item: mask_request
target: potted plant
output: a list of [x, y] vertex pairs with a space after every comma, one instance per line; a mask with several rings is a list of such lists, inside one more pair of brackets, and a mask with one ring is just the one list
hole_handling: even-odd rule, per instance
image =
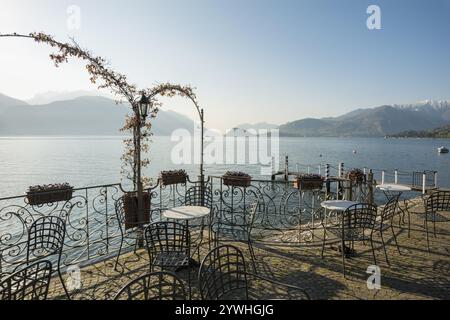
[[234, 172], [228, 171], [223, 177], [222, 176], [224, 185], [228, 186], [241, 187], [250, 187], [252, 179], [253, 178], [249, 175], [245, 173], [241, 172]]
[[162, 182], [163, 185], [168, 186], [166, 185], [182, 184], [186, 183], [187, 179], [187, 173], [183, 170], [174, 170], [172, 171], [162, 171], [160, 174], [160, 178]]
[[361, 184], [366, 180], [366, 176], [362, 170], [358, 169], [353, 169], [348, 172], [347, 177], [353, 184]]
[[144, 221], [139, 221], [138, 216], [138, 198], [136, 192], [129, 192], [125, 194], [123, 200], [124, 205], [125, 217], [125, 228], [126, 230], [135, 228], [140, 225], [147, 224], [150, 222], [150, 192], [143, 192], [144, 214]]
[[66, 183], [60, 184], [40, 185], [34, 186], [30, 186], [27, 192], [27, 200], [30, 205], [39, 205], [58, 202], [71, 200], [73, 195], [73, 187]]
[[315, 174], [300, 174], [295, 177], [294, 184], [294, 188], [302, 190], [318, 190], [322, 189], [324, 181], [324, 179], [321, 175]]

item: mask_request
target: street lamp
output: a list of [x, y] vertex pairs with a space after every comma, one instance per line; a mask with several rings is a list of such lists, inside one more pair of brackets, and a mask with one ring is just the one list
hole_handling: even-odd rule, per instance
[[141, 119], [142, 119], [144, 123], [145, 121], [148, 116], [148, 112], [150, 103], [150, 99], [146, 96], [144, 92], [143, 91], [142, 96], [139, 102], [139, 108]]

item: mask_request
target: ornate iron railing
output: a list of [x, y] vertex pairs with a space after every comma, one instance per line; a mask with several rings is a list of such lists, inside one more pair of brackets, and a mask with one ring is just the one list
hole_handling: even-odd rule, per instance
[[[117, 253], [122, 235], [119, 228], [114, 206], [115, 202], [125, 193], [120, 184], [106, 185], [75, 189], [72, 198], [67, 201], [35, 206], [29, 204], [25, 195], [0, 199], [0, 273], [9, 272], [17, 265], [24, 261], [28, 229], [35, 220], [43, 216], [55, 215], [65, 219], [67, 228], [62, 260], [64, 266], [88, 264], [108, 258]], [[209, 177], [205, 185], [213, 192], [213, 216], [220, 212], [223, 216], [232, 219], [235, 214], [246, 214], [255, 200], [259, 199], [261, 203], [254, 223], [252, 236], [255, 241], [297, 244], [303, 242], [315, 241], [314, 231], [321, 226], [324, 211], [319, 204], [326, 198], [335, 198], [339, 193], [338, 186], [331, 186], [327, 194], [326, 189], [302, 192], [294, 188], [292, 182], [281, 181], [253, 180], [249, 188], [227, 186], [221, 177]], [[150, 194], [151, 222], [162, 220], [161, 213], [166, 209], [185, 204], [186, 190], [200, 183], [188, 180], [185, 184], [180, 184], [165, 186], [159, 180], [155, 186], [147, 190]], [[365, 185], [354, 186], [353, 196], [362, 202], [367, 194]], [[135, 245], [129, 238], [125, 242], [130, 250]]]

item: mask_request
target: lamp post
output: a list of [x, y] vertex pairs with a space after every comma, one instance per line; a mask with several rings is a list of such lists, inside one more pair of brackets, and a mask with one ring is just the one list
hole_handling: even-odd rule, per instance
[[[135, 114], [136, 120], [138, 124], [135, 134], [136, 144], [136, 149], [137, 175], [136, 179], [137, 189], [137, 207], [138, 211], [137, 213], [139, 228], [142, 229], [144, 218], [143, 188], [142, 182], [141, 165], [141, 129], [145, 122], [148, 116], [148, 112], [150, 103], [150, 99], [147, 98], [143, 92], [142, 96], [138, 104], [138, 108], [135, 108]], [[139, 246], [142, 247], [143, 245], [143, 237], [139, 237]]]

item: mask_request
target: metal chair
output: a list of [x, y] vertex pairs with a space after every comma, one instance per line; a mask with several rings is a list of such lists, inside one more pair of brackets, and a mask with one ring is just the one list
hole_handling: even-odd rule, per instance
[[[210, 186], [199, 186], [195, 186], [188, 189], [185, 195], [185, 206], [200, 206], [209, 208], [212, 213], [213, 211], [213, 197], [212, 190]], [[197, 249], [193, 252], [197, 251], [198, 259], [200, 261], [200, 247], [203, 241], [203, 236], [205, 225], [208, 226], [208, 232], [209, 240], [212, 238], [211, 231], [211, 223], [212, 219], [210, 218], [211, 214], [206, 218], [202, 219], [198, 222], [194, 221], [189, 221], [189, 226], [192, 236], [192, 230], [199, 230], [197, 239], [191, 239], [193, 243], [197, 243]], [[212, 241], [208, 241], [209, 248], [211, 251], [211, 242]]]
[[[190, 233], [186, 225], [175, 222], [157, 222], [150, 225], [146, 228], [144, 232], [150, 263], [150, 272], [154, 272], [154, 267], [159, 267], [163, 270], [169, 268], [175, 271], [181, 268], [189, 268], [193, 266], [190, 254]], [[189, 270], [188, 273], [189, 297], [191, 297], [191, 273]]]
[[57, 261], [56, 268], [64, 291], [68, 299], [71, 299], [62, 276], [61, 269], [61, 262], [66, 230], [66, 224], [61, 218], [54, 216], [48, 216], [37, 219], [31, 226], [28, 233], [26, 263], [29, 264], [36, 260], [40, 260], [44, 257], [48, 257], [53, 255], [57, 255]]
[[390, 265], [387, 254], [386, 249], [386, 244], [384, 239], [383, 234], [387, 229], [391, 229], [394, 240], [398, 251], [401, 256], [400, 248], [398, 244], [396, 235], [393, 227], [394, 225], [394, 218], [397, 213], [399, 202], [400, 194], [390, 199], [388, 203], [383, 207], [381, 215], [381, 219], [380, 223], [377, 227], [377, 229], [380, 233], [384, 251], [387, 264]]
[[50, 261], [41, 260], [32, 264], [28, 265], [9, 276], [0, 282], [0, 300], [47, 300], [48, 291], [52, 273], [52, 265]]
[[[198, 282], [202, 300], [249, 300], [250, 294], [252, 290], [252, 284], [251, 279], [255, 279], [258, 283], [263, 282], [277, 286], [279, 290], [282, 287], [287, 289], [290, 293], [290, 298], [301, 299], [310, 299], [308, 293], [302, 288], [290, 284], [286, 284], [252, 273], [246, 272], [246, 265], [244, 257], [242, 253], [238, 248], [228, 245], [224, 245], [214, 249], [207, 254], [200, 267], [198, 275]], [[280, 298], [277, 291], [274, 298]], [[257, 295], [262, 293], [267, 294], [267, 292], [262, 292], [259, 290]], [[255, 295], [254, 299], [262, 299]]]
[[441, 222], [446, 222], [450, 221], [448, 218], [444, 217], [441, 213], [450, 211], [450, 191], [437, 191], [424, 198], [425, 205], [424, 226], [426, 233], [428, 251], [430, 251], [429, 232], [428, 226], [428, 222], [433, 222], [433, 232], [435, 237], [437, 236], [436, 231], [436, 223]]
[[260, 201], [258, 200], [251, 205], [249, 210], [244, 210], [244, 212], [224, 211], [220, 211], [214, 216], [214, 220], [212, 223], [211, 229], [214, 236], [214, 240], [215, 246], [218, 246], [221, 241], [236, 241], [246, 243], [249, 249], [254, 273], [257, 273], [256, 264], [256, 260], [251, 237], [253, 226], [256, 216], [260, 206]]
[[[140, 235], [136, 233], [136, 228], [134, 228], [130, 231], [126, 230], [125, 227], [126, 218], [125, 214], [124, 197], [119, 198], [121, 199], [116, 200], [115, 205], [115, 211], [120, 233], [121, 233], [119, 250], [116, 259], [114, 270], [118, 272], [117, 268], [122, 251], [125, 238], [135, 241], [134, 254], [136, 254], [140, 238]], [[133, 233], [135, 234], [133, 237]]]
[[132, 281], [119, 291], [113, 300], [186, 300], [186, 295], [185, 288], [182, 282], [175, 274], [168, 272], [156, 272], [154, 273], [146, 274]]
[[[340, 218], [340, 225], [324, 226], [324, 235], [321, 255], [323, 259], [327, 234], [329, 232], [336, 236], [341, 242], [340, 250], [342, 254], [343, 275], [346, 276], [345, 260], [348, 253], [347, 251], [354, 251], [354, 241], [370, 241], [374, 261], [377, 265], [373, 241], [373, 235], [376, 225], [377, 211], [377, 207], [371, 204], [356, 204], [347, 209]], [[346, 246], [345, 242], [350, 242], [351, 247]]]

